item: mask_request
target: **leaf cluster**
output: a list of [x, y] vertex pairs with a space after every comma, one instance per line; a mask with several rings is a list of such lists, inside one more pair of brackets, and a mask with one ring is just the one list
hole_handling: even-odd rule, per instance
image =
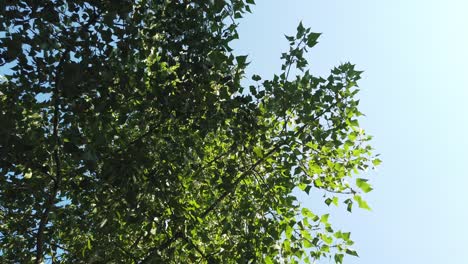
[[355, 201], [360, 208], [370, 209], [359, 193], [373, 190], [367, 180], [359, 177], [353, 185], [347, 181], [358, 172], [381, 163], [371, 153], [372, 149], [367, 143], [370, 139], [358, 125], [357, 82], [362, 74], [349, 62], [334, 68], [326, 79], [308, 72], [305, 53], [317, 43], [320, 35], [299, 24], [296, 35], [286, 37], [290, 44], [290, 50], [282, 54], [283, 64], [279, 74], [268, 80], [254, 74], [250, 87], [242, 85], [249, 57], [236, 55], [229, 45], [237, 36], [238, 19], [251, 10], [254, 0], [174, 1], [153, 0], [123, 1], [5, 1], [0, 3], [0, 67], [10, 68], [0, 86], [0, 263], [199, 263], [297, 263], [302, 260], [306, 263], [329, 257], [341, 264], [344, 254], [358, 256], [351, 246], [350, 233], [334, 230], [328, 220], [328, 214], [320, 216], [300, 205], [294, 194], [295, 190], [326, 192], [325, 203], [337, 205], [342, 199], [350, 212]]

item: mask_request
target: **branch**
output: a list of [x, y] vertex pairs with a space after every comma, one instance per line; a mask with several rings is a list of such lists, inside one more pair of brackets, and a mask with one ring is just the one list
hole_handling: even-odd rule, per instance
[[[269, 156], [275, 152], [281, 147], [285, 140], [277, 142], [271, 150], [264, 154], [263, 158], [260, 159], [243, 172], [241, 174], [232, 184], [233, 187], [227, 190], [201, 214], [201, 217], [204, 218], [216, 208], [219, 203], [233, 191], [234, 191], [237, 186], [244, 178], [248, 176], [248, 172], [253, 170], [259, 165], [265, 161]], [[321, 113], [315, 117], [312, 121], [316, 121], [325, 113], [332, 109], [337, 103], [332, 104]], [[294, 137], [295, 137], [304, 131], [308, 126], [308, 124], [305, 124], [294, 133]]]
[[196, 245], [189, 239], [185, 236], [185, 235], [181, 237], [189, 244], [193, 247], [194, 247], [197, 252], [202, 256], [202, 258], [207, 260], [207, 257], [200, 248]]
[[[64, 51], [57, 66], [56, 70], [55, 83], [53, 91], [54, 112], [53, 119], [53, 131], [52, 136], [55, 144], [53, 154], [53, 158], [55, 165], [55, 177], [53, 180], [53, 186], [44, 205], [45, 208], [40, 218], [38, 230], [36, 236], [36, 254], [35, 263], [38, 264], [43, 263], [44, 255], [44, 231], [48, 222], [49, 216], [53, 206], [62, 180], [61, 167], [61, 162], [59, 153], [60, 141], [59, 134], [60, 112], [60, 86], [61, 80], [60, 72], [65, 62], [66, 58], [71, 51], [72, 46], [68, 46]], [[82, 30], [86, 30], [90, 25], [96, 21], [100, 13], [97, 13], [94, 17], [89, 20]]]
[[[228, 189], [209, 206], [199, 217], [204, 218], [207, 216], [231, 193], [235, 190], [240, 181], [241, 181], [247, 177], [249, 172], [265, 161], [269, 156], [275, 152], [281, 147], [285, 140], [276, 142], [272, 149], [265, 153], [263, 157], [253, 164], [246, 170], [242, 172], [240, 176], [232, 183], [232, 188]], [[183, 237], [182, 231], [178, 231], [173, 237], [166, 239], [160, 246], [154, 247], [149, 250], [150, 254], [140, 262], [140, 264], [147, 263], [157, 254], [157, 251], [161, 251], [166, 249], [170, 247], [172, 243], [176, 241], [178, 238]], [[316, 121], [324, 114], [330, 110], [338, 104], [336, 102], [325, 109], [311, 121]], [[303, 132], [308, 126], [308, 124], [305, 124], [297, 130], [293, 135], [296, 136]], [[197, 226], [193, 224], [192, 229]]]
[[118, 248], [126, 255], [132, 259], [133, 261], [137, 261], [137, 258], [132, 253], [127, 250], [122, 246], [116, 242], [112, 243]]
[[[289, 76], [290, 70], [292, 66], [295, 63], [293, 62], [298, 62], [296, 61], [291, 60], [289, 63], [285, 77], [284, 82], [286, 82]], [[296, 49], [298, 49], [303, 42], [304, 40], [304, 38], [302, 38], [300, 42], [296, 45]]]
[[60, 142], [58, 132], [59, 128], [60, 108], [60, 98], [59, 94], [60, 90], [59, 88], [60, 82], [59, 72], [62, 67], [66, 57], [70, 51], [68, 47], [64, 52], [57, 67], [55, 82], [54, 92], [53, 97], [54, 105], [53, 128], [53, 136], [55, 144], [53, 154], [53, 158], [55, 165], [55, 179], [53, 179], [54, 184], [45, 204], [44, 203], [45, 208], [40, 219], [38, 231], [36, 237], [36, 259], [35, 263], [39, 264], [43, 262], [44, 230], [48, 222], [48, 218], [56, 197], [62, 177], [61, 172], [61, 163], [59, 155], [59, 150]]
[[180, 231], [176, 233], [171, 238], [165, 239], [167, 240], [160, 245], [156, 247], [153, 247], [150, 251], [151, 253], [145, 258], [142, 261], [138, 262], [141, 264], [148, 263], [158, 254], [158, 251], [162, 251], [170, 247], [172, 244], [174, 242], [180, 238], [184, 236], [183, 235], [181, 231]]

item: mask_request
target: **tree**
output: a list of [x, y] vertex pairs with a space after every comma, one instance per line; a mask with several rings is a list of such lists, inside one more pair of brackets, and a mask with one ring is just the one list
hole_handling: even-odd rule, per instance
[[357, 82], [361, 74], [350, 62], [334, 68], [327, 79], [315, 76], [308, 71], [304, 54], [317, 43], [319, 35], [300, 24], [294, 36], [286, 36], [291, 48], [282, 54], [283, 64], [279, 74], [268, 80], [252, 75], [248, 89], [240, 81], [246, 81], [247, 56], [236, 56], [228, 44], [237, 37], [238, 20], [254, 5], [254, 0], [174, 1], [152, 0], [125, 1], [7, 0], [0, 3], [0, 63], [6, 75], [0, 89], [0, 263], [242, 263], [309, 262], [329, 257], [341, 264], [344, 254], [355, 255], [349, 233], [333, 230], [328, 220], [328, 214], [320, 216], [299, 204], [294, 192], [326, 190], [325, 204], [344, 202], [350, 212], [354, 201], [362, 208], [369, 208], [359, 193], [371, 191], [367, 179], [357, 178], [354, 184], [347, 183], [353, 175], [380, 162], [371, 152], [370, 141], [358, 124]]

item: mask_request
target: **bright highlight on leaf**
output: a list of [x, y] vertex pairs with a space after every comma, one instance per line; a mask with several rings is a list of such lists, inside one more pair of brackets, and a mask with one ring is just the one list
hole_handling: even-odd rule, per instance
[[26, 179], [30, 179], [32, 176], [32, 172], [30, 169], [24, 174], [24, 178]]
[[263, 157], [263, 153], [261, 148], [256, 146], [253, 150], [255, 154], [259, 157]]

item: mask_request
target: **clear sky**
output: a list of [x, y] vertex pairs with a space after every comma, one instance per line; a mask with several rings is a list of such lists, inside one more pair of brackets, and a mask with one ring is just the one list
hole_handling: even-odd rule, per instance
[[[384, 162], [377, 171], [368, 173], [375, 190], [365, 196], [374, 211], [355, 210], [352, 214], [346, 213], [345, 206], [333, 211], [330, 220], [335, 226], [352, 232], [360, 258], [346, 257], [345, 264], [417, 264], [468, 263], [468, 176], [468, 115], [468, 0], [295, 0], [257, 0], [257, 6], [253, 9], [254, 13], [241, 21], [240, 40], [234, 45], [239, 54], [248, 54], [251, 61], [249, 72], [269, 76], [280, 71], [280, 53], [286, 50], [288, 44], [282, 35], [295, 33], [295, 29], [300, 20], [314, 31], [323, 33], [319, 43], [310, 53], [311, 70], [316, 73], [325, 74], [334, 66], [347, 61], [357, 64], [357, 68], [365, 71], [360, 86], [361, 109], [366, 115], [360, 123], [374, 138], [372, 143]], [[313, 208], [322, 206], [322, 202], [314, 197], [303, 200], [306, 205]]]
[[[360, 86], [361, 110], [367, 115], [360, 122], [367, 132], [374, 136], [373, 145], [384, 162], [377, 171], [368, 173], [375, 190], [365, 196], [374, 211], [355, 210], [352, 214], [347, 213], [344, 207], [334, 210], [330, 219], [335, 226], [352, 232], [360, 258], [346, 257], [345, 264], [415, 264], [468, 263], [468, 171], [468, 96], [468, 0], [386, 0], [287, 0], [258, 0], [252, 14], [241, 21], [240, 40], [234, 45], [239, 53], [249, 54], [251, 62], [249, 72], [267, 76], [280, 71], [280, 55], [288, 46], [282, 34], [293, 34], [300, 20], [314, 31], [323, 33], [319, 44], [310, 53], [311, 70], [316, 73], [325, 74], [334, 66], [347, 61], [357, 64], [357, 68], [365, 71]], [[305, 204], [313, 208], [319, 206], [316, 197], [304, 199]]]

